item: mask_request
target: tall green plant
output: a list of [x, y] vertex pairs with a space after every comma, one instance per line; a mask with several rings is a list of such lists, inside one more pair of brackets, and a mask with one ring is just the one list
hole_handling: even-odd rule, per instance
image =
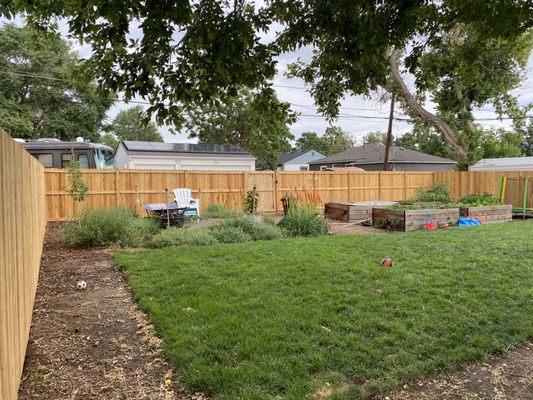
[[247, 191], [247, 192], [244, 199], [244, 212], [248, 214], [256, 214], [258, 209], [259, 203], [259, 194], [257, 191], [255, 185], [252, 190]]
[[77, 161], [70, 161], [67, 165], [67, 177], [69, 185], [68, 192], [72, 198], [76, 201], [83, 202], [88, 193], [89, 188], [86, 182], [83, 180], [82, 173], [79, 162]]

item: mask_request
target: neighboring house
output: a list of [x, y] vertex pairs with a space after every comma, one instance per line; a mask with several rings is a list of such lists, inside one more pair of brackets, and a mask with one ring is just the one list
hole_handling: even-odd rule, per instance
[[240, 147], [232, 145], [223, 145], [180, 143], [173, 143], [130, 141], [121, 141], [115, 153], [115, 162], [118, 168], [139, 169], [154, 169], [177, 170], [181, 169], [192, 170], [214, 170], [237, 171], [255, 171], [255, 157]]
[[[356, 167], [361, 168], [367, 171], [378, 171], [383, 170], [383, 163], [385, 150], [385, 146], [380, 144], [365, 144], [365, 145], [353, 148], [309, 163], [310, 170], [324, 170], [329, 168], [348, 167]], [[435, 156], [397, 146], [391, 146], [389, 152], [389, 162], [388, 169], [392, 171], [447, 171], [453, 169], [457, 162], [453, 160]]]
[[306, 150], [280, 154], [278, 157], [277, 164], [279, 170], [286, 171], [304, 171], [309, 170], [309, 163], [320, 159], [326, 157], [321, 153], [314, 150]]
[[511, 157], [507, 158], [492, 158], [482, 159], [473, 165], [469, 167], [469, 171], [533, 171], [533, 157]]

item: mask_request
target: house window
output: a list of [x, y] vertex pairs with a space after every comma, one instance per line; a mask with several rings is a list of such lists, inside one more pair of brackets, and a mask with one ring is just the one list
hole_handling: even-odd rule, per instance
[[41, 154], [34, 154], [34, 156], [37, 160], [41, 162], [45, 168], [53, 168], [53, 155], [50, 153], [43, 153]]
[[62, 153], [61, 156], [61, 168], [66, 168], [67, 164], [72, 160], [72, 153]]
[[87, 154], [78, 154], [77, 157], [78, 163], [79, 161], [80, 168], [85, 169], [89, 168], [89, 158]]
[[300, 171], [307, 171], [309, 170], [309, 166], [307, 165], [303, 165], [301, 166], [300, 167]]
[[328, 168], [328, 166], [326, 165], [321, 165], [320, 168], [320, 170], [324, 170]]

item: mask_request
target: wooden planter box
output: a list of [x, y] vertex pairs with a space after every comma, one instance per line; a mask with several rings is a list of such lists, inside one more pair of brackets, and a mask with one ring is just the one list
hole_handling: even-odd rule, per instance
[[462, 207], [460, 207], [460, 215], [465, 217], [470, 216], [480, 220], [482, 224], [486, 223], [490, 223], [507, 222], [512, 221], [512, 205], [495, 205], [491, 206]]
[[338, 202], [334, 203], [325, 203], [325, 215], [330, 219], [346, 222], [353, 222], [371, 219], [372, 215], [372, 205], [355, 205], [351, 203], [343, 202]]
[[436, 209], [404, 210], [385, 208], [373, 208], [373, 225], [382, 225], [388, 229], [403, 231], [421, 230], [426, 229], [426, 218], [428, 210], [430, 214], [430, 220], [438, 227], [450, 224], [451, 223], [456, 224], [459, 217], [459, 208]]

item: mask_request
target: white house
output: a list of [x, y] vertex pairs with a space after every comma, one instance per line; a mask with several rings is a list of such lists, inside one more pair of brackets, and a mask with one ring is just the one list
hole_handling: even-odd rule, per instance
[[135, 169], [194, 170], [249, 171], [255, 171], [255, 162], [256, 158], [239, 146], [183, 143], [173, 143], [129, 141], [120, 142], [115, 154], [115, 161], [117, 168]]
[[280, 154], [277, 161], [278, 169], [284, 171], [305, 171], [309, 170], [309, 162], [315, 161], [325, 157], [322, 153], [314, 150], [310, 150], [306, 151], [299, 151], [287, 153]]
[[533, 157], [511, 157], [507, 158], [495, 158], [481, 159], [476, 163], [469, 167], [469, 171], [533, 171]]

